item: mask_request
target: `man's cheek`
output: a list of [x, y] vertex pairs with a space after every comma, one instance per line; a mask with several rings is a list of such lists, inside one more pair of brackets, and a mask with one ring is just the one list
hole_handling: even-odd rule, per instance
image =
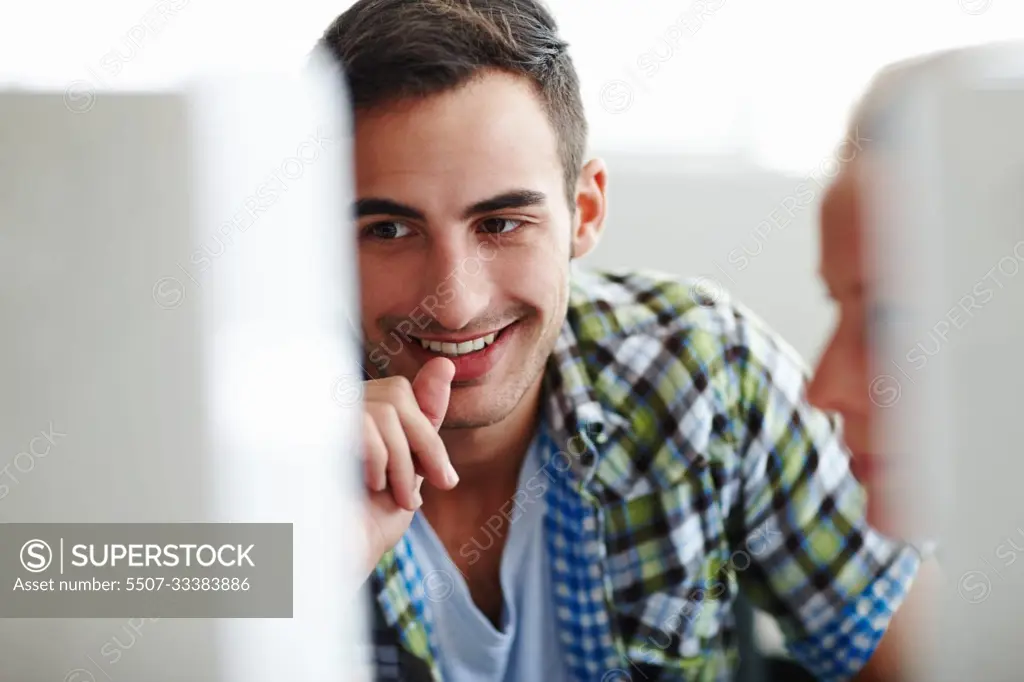
[[874, 470], [874, 465], [862, 461], [858, 462], [858, 456], [853, 456], [850, 461], [851, 474], [855, 477], [866, 495], [867, 519], [869, 524], [878, 531], [885, 533], [891, 529], [892, 523], [891, 515], [886, 508], [884, 496], [884, 484], [879, 479], [880, 474]]
[[520, 262], [506, 268], [504, 264], [496, 274], [496, 279], [505, 285], [505, 289], [517, 298], [530, 302], [546, 302], [558, 299], [567, 287], [571, 274], [568, 260], [564, 261], [555, 254], [544, 254], [526, 262]]

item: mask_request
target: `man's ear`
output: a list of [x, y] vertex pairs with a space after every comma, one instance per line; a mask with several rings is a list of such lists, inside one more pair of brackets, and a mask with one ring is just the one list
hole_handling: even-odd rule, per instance
[[604, 162], [599, 159], [592, 159], [584, 166], [577, 181], [575, 214], [573, 224], [571, 250], [573, 258], [583, 257], [595, 247], [603, 230], [606, 211], [606, 190], [607, 174]]

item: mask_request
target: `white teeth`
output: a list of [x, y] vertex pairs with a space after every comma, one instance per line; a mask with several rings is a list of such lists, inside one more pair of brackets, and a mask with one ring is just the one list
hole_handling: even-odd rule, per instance
[[422, 347], [433, 352], [454, 356], [463, 355], [481, 350], [488, 345], [494, 342], [497, 336], [497, 332], [468, 341], [459, 343], [443, 342], [422, 339], [418, 339]]

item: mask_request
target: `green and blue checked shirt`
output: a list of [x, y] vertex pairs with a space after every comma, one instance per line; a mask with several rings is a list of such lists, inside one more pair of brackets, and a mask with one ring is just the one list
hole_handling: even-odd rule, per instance
[[[753, 604], [777, 618], [794, 658], [821, 680], [845, 680], [855, 674], [870, 657], [915, 576], [921, 557], [914, 547], [885, 538], [866, 523], [866, 494], [851, 474], [837, 418], [812, 407], [806, 399], [806, 369], [794, 352], [744, 306], [726, 298], [704, 299], [690, 282], [652, 273], [599, 273], [578, 271], [573, 274], [567, 318], [545, 372], [543, 435], [548, 441], [546, 537], [559, 630], [567, 669], [577, 682], [717, 681], [730, 680], [738, 660], [732, 602], [740, 589]], [[374, 616], [373, 651], [377, 681], [438, 682], [441, 676], [422, 577], [405, 537], [379, 563], [369, 582]]]

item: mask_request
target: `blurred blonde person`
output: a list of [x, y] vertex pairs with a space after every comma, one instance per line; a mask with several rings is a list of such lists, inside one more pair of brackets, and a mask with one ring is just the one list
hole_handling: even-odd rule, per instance
[[[894, 520], [881, 499], [881, 488], [886, 472], [886, 455], [877, 450], [873, 438], [879, 408], [872, 402], [870, 393], [872, 377], [871, 336], [872, 321], [885, 313], [885, 305], [872, 281], [870, 268], [865, 265], [866, 237], [864, 208], [865, 194], [860, 175], [876, 150], [867, 130], [868, 118], [899, 89], [905, 87], [921, 63], [938, 55], [928, 55], [891, 64], [876, 76], [852, 116], [840, 157], [844, 166], [826, 193], [821, 206], [819, 272], [830, 298], [837, 307], [838, 321], [815, 369], [809, 392], [809, 400], [822, 409], [839, 414], [842, 418], [844, 438], [851, 453], [851, 470], [867, 492], [868, 518], [872, 526], [884, 533], [896, 533]], [[893, 620], [880, 646], [857, 680], [905, 679], [898, 651], [905, 651], [908, 622], [921, 616], [919, 604], [935, 591], [924, 583], [933, 583], [936, 578], [935, 561], [929, 558], [922, 567], [907, 603]]]

